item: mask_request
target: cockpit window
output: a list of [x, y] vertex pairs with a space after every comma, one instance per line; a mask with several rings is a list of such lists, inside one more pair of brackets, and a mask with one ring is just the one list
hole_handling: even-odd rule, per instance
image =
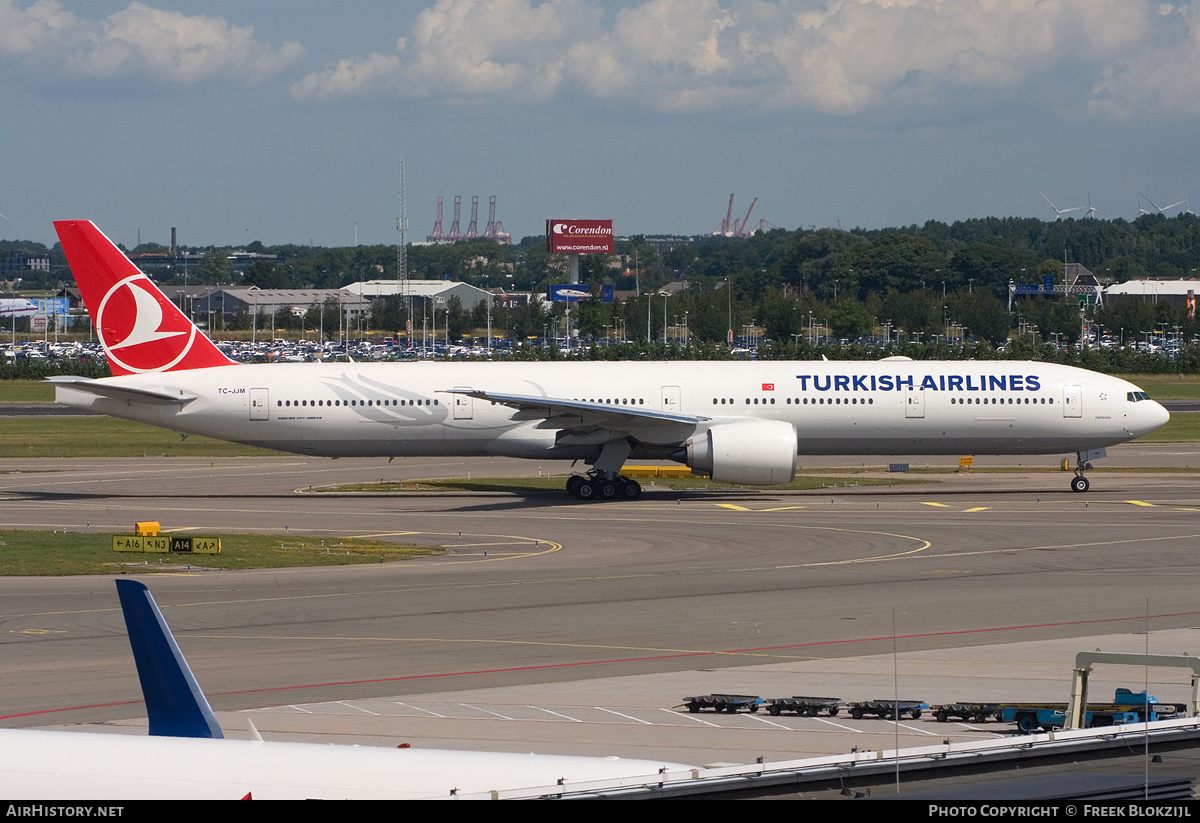
[[1151, 399], [1147, 393], [1143, 391], [1132, 391], [1127, 393], [1127, 401], [1132, 402], [1137, 402]]

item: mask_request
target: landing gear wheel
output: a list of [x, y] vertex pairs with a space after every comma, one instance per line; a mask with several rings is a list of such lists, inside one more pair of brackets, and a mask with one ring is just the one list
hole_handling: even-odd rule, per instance
[[1080, 493], [1088, 491], [1090, 484], [1087, 478], [1081, 475], [1080, 475], [1073, 478], [1071, 482], [1071, 488], [1073, 492]]
[[594, 498], [596, 494], [595, 486], [590, 482], [584, 481], [583, 478], [579, 478], [583, 481], [579, 483], [574, 495], [584, 501], [590, 500]]
[[598, 478], [593, 483], [596, 496], [603, 500], [610, 500], [616, 497], [618, 491], [616, 481]]
[[636, 500], [641, 496], [642, 490], [641, 486], [636, 480], [624, 479], [619, 490], [620, 498], [627, 500]]
[[571, 475], [566, 482], [566, 491], [573, 496], [580, 497], [579, 488], [587, 483], [587, 479], [579, 475]]

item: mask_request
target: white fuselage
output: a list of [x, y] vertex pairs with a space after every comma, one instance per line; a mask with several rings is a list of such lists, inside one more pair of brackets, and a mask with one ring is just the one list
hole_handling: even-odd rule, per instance
[[183, 405], [141, 403], [99, 396], [60, 385], [57, 401], [190, 434], [305, 454], [329, 456], [444, 456], [499, 455], [530, 458], [594, 459], [604, 436], [570, 437], [570, 415], [524, 410], [450, 391], [463, 389], [581, 401], [620, 410], [662, 411], [699, 420], [630, 428], [634, 458], [669, 458], [691, 437], [714, 426], [755, 419], [786, 421], [795, 427], [799, 454], [1004, 454], [1077, 452], [1128, 441], [1164, 425], [1169, 414], [1128, 381], [1072, 367], [1020, 361], [882, 361], [857, 361], [277, 364], [232, 366], [108, 378], [103, 383], [196, 397]]
[[0, 730], [0, 785], [9, 797], [27, 800], [239, 799], [248, 795], [254, 799], [446, 799], [500, 792], [502, 797], [523, 797], [554, 793], [558, 780], [567, 792], [597, 781], [614, 789], [661, 782], [663, 770], [687, 778], [691, 767], [683, 764], [635, 759], [336, 745], [307, 743], [201, 739], [32, 730]]

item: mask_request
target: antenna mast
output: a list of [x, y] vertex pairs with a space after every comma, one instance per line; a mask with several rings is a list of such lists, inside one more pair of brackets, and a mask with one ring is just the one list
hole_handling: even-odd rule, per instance
[[397, 275], [401, 293], [404, 298], [408, 348], [412, 348], [412, 299], [409, 287], [409, 276], [407, 264], [407, 233], [408, 223], [406, 214], [405, 167], [402, 155], [399, 162], [398, 202], [399, 208], [399, 215], [397, 221], [398, 240], [397, 249]]

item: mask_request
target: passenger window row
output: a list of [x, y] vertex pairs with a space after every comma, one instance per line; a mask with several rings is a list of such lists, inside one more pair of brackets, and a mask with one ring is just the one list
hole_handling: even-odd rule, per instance
[[401, 400], [390, 399], [384, 400], [277, 400], [277, 407], [343, 407], [404, 406], [438, 405], [438, 401], [434, 399], [414, 400]]

